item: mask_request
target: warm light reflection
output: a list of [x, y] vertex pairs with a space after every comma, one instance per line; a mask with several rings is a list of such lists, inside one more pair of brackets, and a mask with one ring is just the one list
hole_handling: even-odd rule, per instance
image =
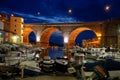
[[99, 33], [97, 33], [97, 36], [101, 37], [101, 34]]
[[17, 43], [18, 41], [19, 36], [15, 35], [14, 34], [12, 38], [13, 42], [13, 43]]
[[40, 47], [48, 48], [49, 46], [49, 40], [51, 36], [54, 32], [58, 30], [57, 28], [51, 27], [53, 28], [48, 28], [43, 31], [40, 38]]
[[64, 43], [68, 43], [68, 37], [65, 37], [64, 39]]
[[25, 43], [29, 43], [28, 38], [29, 34], [34, 30], [31, 28], [24, 28], [23, 35], [23, 42]]
[[41, 41], [40, 40], [40, 36], [37, 36], [37, 42]]
[[100, 40], [102, 35], [103, 34], [97, 33], [98, 40]]

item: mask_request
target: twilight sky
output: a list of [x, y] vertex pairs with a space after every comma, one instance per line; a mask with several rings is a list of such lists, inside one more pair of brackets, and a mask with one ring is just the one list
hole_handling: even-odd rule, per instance
[[56, 23], [73, 22], [84, 22], [99, 21], [103, 21], [109, 19], [116, 18], [120, 18], [120, 0], [0, 0], [0, 13], [4, 13], [9, 14], [7, 15], [14, 14], [16, 16], [23, 17], [25, 23]]

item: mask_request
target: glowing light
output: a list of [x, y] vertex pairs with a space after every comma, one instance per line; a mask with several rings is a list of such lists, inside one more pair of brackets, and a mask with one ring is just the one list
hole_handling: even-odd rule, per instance
[[11, 16], [14, 16], [12, 13]]
[[97, 33], [98, 40], [100, 40], [102, 35], [103, 34]]
[[64, 56], [64, 58], [67, 58], [67, 56]]
[[15, 35], [14, 34], [12, 38], [13, 42], [13, 43], [17, 43], [17, 41], [19, 37], [20, 36]]
[[65, 37], [64, 39], [64, 43], [68, 43], [68, 37]]
[[97, 36], [101, 37], [101, 35], [102, 34], [98, 33]]
[[37, 42], [41, 41], [40, 40], [40, 36], [37, 36]]
[[70, 9], [69, 8], [68, 13], [72, 13], [72, 10]]
[[40, 15], [40, 12], [36, 13], [39, 15]]
[[108, 4], [105, 8], [106, 11], [109, 11], [110, 10], [110, 6]]

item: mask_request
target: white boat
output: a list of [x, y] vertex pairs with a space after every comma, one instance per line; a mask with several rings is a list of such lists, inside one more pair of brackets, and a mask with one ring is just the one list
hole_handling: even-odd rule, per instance
[[20, 56], [23, 54], [19, 51], [10, 51], [6, 54], [5, 59], [5, 63], [9, 65], [15, 65], [20, 63], [20, 62], [25, 60], [25, 57]]
[[56, 59], [55, 62], [55, 69], [56, 71], [64, 73], [67, 72], [68, 66], [68, 60], [63, 58], [59, 58], [61, 59]]
[[50, 56], [45, 56], [43, 59], [42, 64], [41, 68], [42, 66], [42, 71], [45, 72], [53, 72], [54, 68], [54, 60], [51, 59]]
[[25, 62], [21, 62], [19, 66], [20, 66], [21, 69], [24, 69], [24, 73], [26, 74], [39, 75], [41, 71], [41, 68], [39, 67], [39, 63], [35, 61], [23, 61]]

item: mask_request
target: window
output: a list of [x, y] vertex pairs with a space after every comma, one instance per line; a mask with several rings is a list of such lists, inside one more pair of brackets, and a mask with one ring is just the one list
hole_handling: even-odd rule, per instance
[[16, 29], [13, 30], [16, 32]]
[[15, 23], [17, 21], [15, 18]]

